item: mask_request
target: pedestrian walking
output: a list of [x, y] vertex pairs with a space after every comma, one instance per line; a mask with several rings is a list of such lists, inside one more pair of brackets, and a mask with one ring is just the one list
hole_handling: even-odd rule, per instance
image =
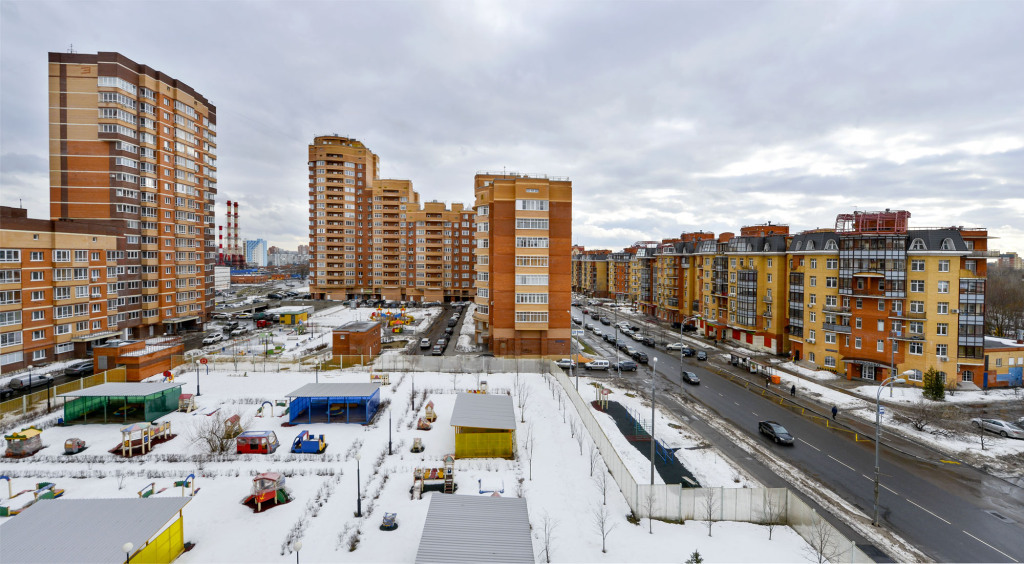
[[766, 377], [765, 385], [766, 389], [770, 387], [770, 377]]
[[833, 420], [836, 420], [836, 418], [838, 411], [837, 407], [834, 405], [833, 405], [831, 410], [832, 412], [832, 416]]
[[795, 397], [796, 393], [796, 389], [795, 384], [791, 386], [791, 390], [790, 390], [792, 398], [793, 397]]

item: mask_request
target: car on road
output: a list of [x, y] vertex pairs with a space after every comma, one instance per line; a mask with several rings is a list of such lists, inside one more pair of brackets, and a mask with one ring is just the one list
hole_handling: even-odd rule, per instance
[[609, 361], [601, 359], [597, 359], [583, 365], [588, 370], [607, 370], [611, 367]]
[[216, 312], [218, 313], [214, 313], [211, 317], [212, 319], [216, 319], [225, 320], [230, 319], [231, 316], [229, 314], [221, 312]]
[[792, 445], [796, 442], [794, 438], [785, 427], [778, 423], [773, 421], [761, 421], [758, 425], [759, 432], [771, 439], [778, 444], [785, 444]]
[[999, 435], [1005, 438], [1024, 439], [1024, 429], [1013, 423], [997, 419], [981, 418], [975, 418], [970, 421], [976, 428], [979, 427]]
[[590, 311], [586, 308], [582, 308], [581, 311], [584, 315], [588, 314], [589, 312]]
[[585, 329], [589, 330], [593, 330], [594, 327], [592, 323], [587, 322], [584, 326]]
[[603, 335], [600, 329], [595, 327], [593, 330], [594, 335], [597, 336], [601, 336]]
[[64, 370], [64, 375], [69, 376], [82, 377], [94, 374], [93, 373], [93, 360], [81, 360], [83, 361], [78, 361], [67, 366]]
[[600, 317], [599, 313], [595, 312], [591, 312], [590, 316], [592, 320], [598, 320], [601, 318]]
[[697, 330], [697, 326], [693, 324], [684, 324], [681, 329], [685, 332], [693, 332]]
[[454, 327], [445, 327], [444, 331], [445, 335], [449, 335], [453, 334], [454, 330]]
[[676, 343], [671, 343], [667, 345], [666, 346], [666, 350], [680, 350], [684, 348], [684, 344], [680, 342]]
[[655, 341], [652, 337], [648, 336], [646, 336], [641, 339], [642, 344], [653, 347], [655, 346]]
[[696, 353], [696, 359], [699, 361], [707, 361], [708, 357], [707, 358], [707, 353], [704, 351], [700, 351]]
[[30, 375], [16, 376], [8, 382], [8, 387], [13, 390], [28, 389], [36, 387], [47, 386], [53, 383], [54, 379], [50, 376], [46, 374], [32, 374]]
[[253, 316], [253, 314], [248, 312], [244, 312], [237, 314], [236, 318], [239, 319], [251, 319]]
[[621, 371], [631, 371], [635, 372], [639, 368], [635, 361], [629, 360], [623, 360], [618, 363], [618, 369]]
[[217, 343], [223, 340], [224, 336], [220, 333], [214, 333], [210, 335], [203, 339], [202, 344], [205, 345], [209, 345]]
[[557, 366], [564, 369], [572, 368], [576, 367], [576, 363], [574, 360], [567, 358], [563, 358], [556, 362]]
[[572, 320], [573, 323], [577, 325], [582, 325], [583, 322], [581, 318], [577, 317], [573, 317]]
[[641, 351], [636, 351], [631, 355], [633, 359], [642, 364], [648, 364], [649, 360], [648, 355]]
[[246, 334], [248, 332], [248, 328], [242, 327], [241, 327], [233, 329], [230, 333], [230, 336], [235, 337], [241, 336]]
[[431, 347], [431, 343], [430, 339], [426, 338], [422, 338], [420, 342], [420, 348], [423, 349], [430, 349]]
[[439, 356], [443, 354], [443, 347], [440, 345], [434, 345], [432, 349], [431, 350], [431, 355], [435, 356]]
[[611, 321], [608, 317], [604, 316], [600, 318], [600, 322], [604, 325], [611, 325]]
[[14, 396], [15, 390], [7, 386], [2, 386], [4, 387], [0, 387], [0, 400], [5, 400]]
[[685, 357], [691, 357], [696, 355], [696, 350], [688, 347], [685, 347], [681, 349], [681, 354]]
[[699, 377], [695, 373], [688, 371], [682, 371], [682, 380], [687, 383], [695, 385], [699, 385], [700, 381]]
[[441, 348], [443, 349], [447, 347], [448, 341], [447, 339], [442, 337], [437, 340], [436, 345], [443, 347]]

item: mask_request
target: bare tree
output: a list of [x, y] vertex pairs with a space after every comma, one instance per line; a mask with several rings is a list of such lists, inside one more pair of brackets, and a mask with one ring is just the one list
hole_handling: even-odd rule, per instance
[[784, 506], [781, 499], [782, 492], [777, 492], [773, 493], [771, 489], [765, 489], [763, 504], [761, 511], [761, 521], [767, 527], [769, 534], [769, 540], [771, 540], [774, 528], [783, 524], [785, 515], [784, 512]]
[[575, 438], [578, 432], [578, 421], [575, 417], [569, 420], [569, 427], [572, 438]]
[[552, 518], [547, 512], [544, 512], [541, 518], [540, 525], [538, 529], [540, 537], [541, 547], [541, 554], [543, 554], [543, 561], [547, 563], [551, 563], [551, 546], [555, 538], [555, 532], [559, 523], [557, 519]]
[[606, 540], [610, 533], [615, 528], [616, 523], [612, 522], [609, 510], [606, 505], [600, 505], [594, 507], [592, 511], [592, 518], [594, 525], [602, 536], [602, 552], [607, 554], [606, 545]]
[[909, 424], [915, 429], [919, 431], [925, 431], [928, 426], [936, 422], [941, 416], [941, 405], [936, 403], [922, 399], [914, 403], [894, 412], [894, 419], [899, 422], [904, 422]]
[[708, 530], [708, 535], [712, 537], [712, 526], [719, 513], [720, 501], [718, 497], [718, 491], [714, 488], [709, 487], [704, 489], [704, 496], [700, 503], [700, 515], [707, 526]]
[[585, 440], [585, 436], [583, 432], [583, 428], [582, 424], [579, 424], [579, 427], [575, 436], [575, 439], [578, 445], [581, 457], [583, 454], [583, 447]]
[[517, 374], [514, 381], [515, 387], [514, 392], [518, 406], [520, 410], [521, 419], [521, 423], [525, 422], [525, 406], [526, 406], [530, 396], [530, 388], [526, 382], [522, 381], [519, 375]]
[[1008, 337], [1014, 337], [1017, 330], [1024, 329], [1024, 284], [1021, 280], [1020, 271], [1009, 267], [992, 265], [987, 270], [987, 279], [985, 283], [985, 310], [986, 334]]
[[590, 444], [589, 449], [590, 476], [593, 477], [594, 476], [594, 472], [598, 465], [601, 460], [600, 452], [596, 443], [592, 441]]
[[841, 555], [839, 539], [836, 530], [822, 517], [815, 513], [812, 519], [810, 531], [806, 540], [808, 544], [805, 549], [810, 555], [812, 560], [820, 564], [827, 562], [836, 562]]
[[529, 471], [529, 478], [532, 482], [532, 463], [535, 441], [532, 424], [527, 425], [525, 435], [524, 433], [523, 448], [528, 461]]
[[[223, 409], [210, 416], [198, 418], [189, 431], [189, 438], [191, 443], [210, 453], [216, 454], [229, 452], [234, 443], [234, 435], [230, 435], [227, 423], [228, 419], [235, 414], [228, 414]], [[248, 415], [240, 418], [238, 424], [242, 430], [249, 428], [253, 418]]]
[[653, 486], [648, 486], [645, 494], [642, 499], [643, 510], [649, 522], [649, 534], [653, 534], [653, 513], [654, 507], [657, 497], [656, 492]]
[[602, 495], [602, 505], [606, 504], [606, 497], [610, 476], [604, 467], [598, 469], [598, 472], [591, 478], [601, 491]]

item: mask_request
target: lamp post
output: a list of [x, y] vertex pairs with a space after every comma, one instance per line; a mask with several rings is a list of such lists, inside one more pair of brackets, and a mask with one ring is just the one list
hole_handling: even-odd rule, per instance
[[302, 540], [298, 540], [293, 544], [293, 548], [296, 554], [296, 564], [299, 564], [299, 551], [301, 550], [302, 546]]
[[361, 459], [361, 455], [357, 453], [355, 456], [357, 463], [357, 508], [356, 517], [361, 517], [361, 502], [360, 479], [360, 467], [359, 462]]
[[618, 333], [617, 315], [618, 307], [616, 302], [616, 306], [613, 310], [614, 320], [615, 321], [613, 346], [615, 350], [616, 360], [617, 377], [621, 378], [621, 369], [619, 361]]
[[654, 486], [655, 466], [655, 437], [654, 433], [655, 429], [655, 415], [656, 369], [657, 357], [652, 357], [652, 389], [651, 400], [652, 408], [651, 435], [651, 485]]
[[130, 562], [131, 553], [134, 548], [133, 543], [127, 542], [122, 545], [122, 549], [126, 554], [126, 563]]
[[392, 413], [390, 407], [388, 411], [389, 415], [389, 445], [388, 454], [391, 455], [392, 453]]
[[876, 396], [876, 413], [875, 456], [874, 479], [873, 525], [879, 526], [878, 513], [879, 485], [880, 468], [879, 466], [880, 454], [880, 395], [883, 388], [888, 385], [891, 391], [893, 383], [904, 383], [905, 379], [892, 376], [883, 381], [879, 386]]
[[318, 382], [318, 373], [320, 364], [319, 359], [315, 365], [315, 380], [317, 384]]
[[197, 397], [201, 395], [200, 390], [200, 369], [199, 362], [195, 360], [194, 360], [196, 368], [197, 376], [197, 390], [196, 395]]

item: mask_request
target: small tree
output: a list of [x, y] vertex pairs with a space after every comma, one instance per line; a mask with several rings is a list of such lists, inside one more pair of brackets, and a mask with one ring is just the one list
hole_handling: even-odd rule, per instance
[[922, 380], [923, 386], [922, 392], [924, 397], [936, 401], [940, 401], [944, 400], [945, 393], [945, 389], [943, 381], [938, 372], [935, 368], [930, 368], [923, 376]]
[[546, 512], [544, 512], [538, 529], [540, 537], [541, 547], [541, 552], [544, 562], [551, 563], [551, 545], [555, 538], [555, 531], [557, 528], [558, 520], [553, 518]]
[[592, 511], [592, 519], [595, 527], [599, 532], [602, 538], [602, 552], [607, 554], [606, 545], [606, 540], [611, 531], [615, 528], [616, 524], [612, 522], [609, 510], [606, 505], [597, 505]]
[[702, 564], [704, 561], [698, 550], [694, 550], [684, 564]]
[[894, 412], [894, 417], [897, 421], [909, 423], [914, 429], [920, 431], [925, 431], [928, 426], [934, 423], [941, 418], [941, 412], [939, 406], [932, 402], [922, 399], [914, 403]]
[[699, 506], [700, 511], [700, 515], [707, 526], [709, 538], [712, 535], [712, 526], [714, 521], [718, 515], [720, 502], [718, 498], [718, 493], [716, 489], [708, 487], [704, 489], [705, 494]]
[[602, 505], [606, 504], [606, 496], [610, 475], [603, 467], [598, 469], [597, 473], [592, 478], [595, 484], [600, 490], [602, 494]]
[[[189, 434], [190, 442], [199, 446], [200, 449], [212, 454], [228, 453], [234, 443], [234, 436], [229, 435], [226, 423], [227, 419], [235, 414], [229, 414], [223, 410], [221, 410], [208, 417], [200, 417], [191, 428]], [[252, 419], [250, 415], [240, 419], [239, 425], [243, 430], [250, 427]]]
[[532, 423], [526, 426], [526, 431], [524, 435], [523, 446], [528, 462], [529, 472], [529, 478], [532, 482], [532, 462], [535, 442]]
[[578, 444], [579, 450], [581, 457], [583, 454], [583, 445], [585, 441], [585, 436], [582, 430], [582, 424], [580, 424], [579, 428], [576, 433], [575, 440]]
[[590, 477], [594, 477], [594, 472], [598, 465], [601, 460], [600, 453], [598, 448], [596, 442], [591, 442], [589, 448]]
[[805, 538], [808, 544], [805, 548], [811, 555], [812, 560], [820, 564], [827, 562], [836, 562], [841, 554], [839, 541], [836, 530], [824, 519], [815, 513], [812, 518], [811, 526], [808, 537]]
[[781, 500], [781, 492], [777, 492], [773, 493], [771, 489], [765, 489], [763, 505], [761, 512], [761, 520], [767, 528], [769, 533], [769, 540], [771, 540], [774, 528], [783, 524], [784, 518], [784, 507]]
[[648, 486], [645, 494], [642, 500], [644, 512], [649, 522], [649, 534], [653, 534], [653, 513], [655, 502], [657, 498], [656, 493], [653, 486]]

